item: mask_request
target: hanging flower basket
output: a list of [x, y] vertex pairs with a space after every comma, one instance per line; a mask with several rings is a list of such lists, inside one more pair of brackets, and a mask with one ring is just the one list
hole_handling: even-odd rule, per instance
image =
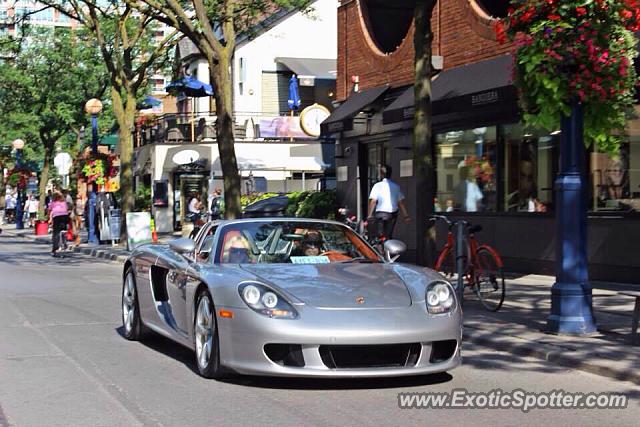
[[11, 187], [16, 188], [21, 191], [27, 188], [28, 181], [31, 176], [32, 172], [29, 168], [22, 166], [20, 167], [15, 167], [8, 172], [7, 178], [7, 182]]
[[99, 153], [99, 154], [90, 156], [83, 161], [80, 171], [88, 183], [94, 183], [100, 186], [103, 186], [108, 178], [116, 177], [120, 170], [114, 164], [115, 156]]
[[619, 143], [619, 135], [623, 133], [628, 113], [632, 110], [637, 79], [632, 60], [636, 54], [634, 32], [640, 28], [640, 0], [596, 0], [592, 1], [576, 0], [512, 0], [507, 17], [495, 25], [497, 40], [504, 42], [508, 38], [515, 40], [516, 50], [514, 60], [514, 84], [518, 87], [525, 123], [552, 131], [558, 129], [561, 116], [570, 114], [571, 104], [576, 100], [583, 104], [584, 112], [584, 136], [587, 143], [595, 142], [602, 150], [615, 151]]

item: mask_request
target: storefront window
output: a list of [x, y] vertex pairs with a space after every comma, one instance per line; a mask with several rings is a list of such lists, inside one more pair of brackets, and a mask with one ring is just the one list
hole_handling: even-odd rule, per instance
[[591, 210], [596, 211], [618, 211], [627, 212], [640, 211], [640, 119], [628, 121], [627, 136], [622, 144], [618, 153], [614, 154], [608, 154], [596, 152], [591, 152], [589, 165], [592, 195], [591, 200]]
[[496, 165], [497, 161], [497, 137], [496, 126], [491, 126], [441, 133], [436, 135], [437, 153], [437, 190], [436, 211], [491, 212], [497, 211]]
[[521, 124], [511, 124], [500, 127], [505, 143], [504, 168], [504, 211], [511, 212], [547, 212], [553, 209], [553, 183], [558, 170], [558, 158], [559, 133], [550, 133], [543, 131], [525, 130]]

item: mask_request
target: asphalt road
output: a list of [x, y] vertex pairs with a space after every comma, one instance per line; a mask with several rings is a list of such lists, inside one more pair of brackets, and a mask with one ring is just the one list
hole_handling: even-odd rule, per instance
[[[191, 352], [160, 337], [153, 337], [142, 343], [127, 342], [120, 334], [120, 266], [77, 254], [67, 259], [52, 259], [47, 245], [10, 237], [4, 234], [0, 236], [0, 426], [131, 426], [135, 425], [198, 426], [221, 425], [432, 425], [439, 423], [458, 425], [579, 425], [636, 425], [640, 416], [639, 389], [631, 383], [619, 382], [582, 372], [552, 366], [540, 361], [467, 345], [463, 349], [464, 365], [446, 374], [405, 379], [320, 381], [242, 377], [223, 382], [203, 379], [196, 374]], [[457, 387], [479, 392], [500, 388], [508, 392], [518, 388], [532, 392], [548, 392], [559, 389], [572, 392], [616, 392], [628, 394], [631, 398], [627, 409], [605, 410], [534, 409], [527, 413], [517, 409], [399, 409], [397, 394], [401, 392], [449, 392]]]

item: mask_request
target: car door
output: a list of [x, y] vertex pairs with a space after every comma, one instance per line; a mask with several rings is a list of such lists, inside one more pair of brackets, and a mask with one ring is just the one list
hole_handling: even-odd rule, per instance
[[159, 257], [155, 265], [151, 267], [152, 290], [157, 314], [164, 328], [173, 338], [183, 341], [188, 338], [188, 324], [186, 316], [186, 287], [188, 279], [187, 270], [190, 260], [184, 255], [179, 254], [172, 251], [167, 251], [164, 255]]
[[[168, 304], [166, 304], [166, 316], [167, 326], [171, 327], [181, 338], [188, 340], [190, 327], [192, 322], [191, 315], [190, 299], [187, 295], [192, 295], [200, 280], [196, 271], [198, 264], [205, 264], [209, 262], [209, 254], [213, 247], [213, 241], [217, 227], [216, 225], [210, 225], [198, 236], [196, 249], [194, 258], [187, 258], [184, 256], [176, 254], [172, 262], [168, 262], [166, 268], [166, 289]], [[187, 293], [189, 288], [192, 293]], [[159, 259], [158, 266], [161, 264]]]

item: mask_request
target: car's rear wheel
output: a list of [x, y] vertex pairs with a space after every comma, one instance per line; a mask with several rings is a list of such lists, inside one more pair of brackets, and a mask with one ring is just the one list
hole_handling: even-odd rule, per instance
[[124, 333], [124, 337], [129, 340], [136, 341], [141, 339], [144, 331], [140, 317], [139, 304], [136, 284], [133, 272], [131, 268], [128, 268], [123, 279], [122, 300], [122, 316]]
[[218, 331], [214, 305], [210, 293], [204, 288], [198, 295], [196, 306], [196, 312], [194, 318], [194, 330], [196, 363], [199, 372], [203, 377], [217, 379], [224, 377], [224, 370], [220, 363], [220, 357]]

